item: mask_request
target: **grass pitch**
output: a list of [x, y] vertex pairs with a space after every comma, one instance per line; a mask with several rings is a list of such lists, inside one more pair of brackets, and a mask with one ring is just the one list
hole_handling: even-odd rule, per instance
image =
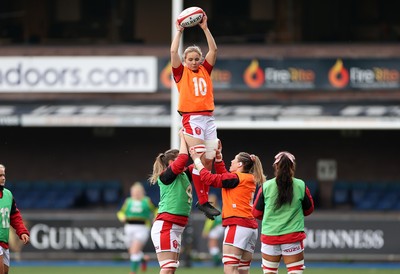
[[[9, 273], [16, 274], [93, 274], [129, 274], [129, 267], [125, 266], [81, 266], [11, 266]], [[400, 273], [399, 269], [366, 268], [331, 268], [309, 267], [303, 272], [306, 274], [338, 274], [336, 273], [345, 274], [389, 274]], [[211, 267], [193, 267], [189, 268], [184, 267], [177, 269], [176, 273], [189, 274], [203, 274], [207, 271], [207, 274], [220, 274], [224, 272], [222, 267], [215, 268]], [[159, 268], [153, 267], [149, 267], [146, 272], [140, 272], [137, 274], [159, 274]], [[250, 272], [262, 274], [261, 268], [253, 266]], [[278, 273], [287, 273], [285, 268], [281, 268]]]

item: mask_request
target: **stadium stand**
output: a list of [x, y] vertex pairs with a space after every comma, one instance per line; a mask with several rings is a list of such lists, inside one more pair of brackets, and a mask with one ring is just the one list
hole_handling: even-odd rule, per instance
[[107, 181], [97, 181], [87, 182], [84, 191], [88, 206], [98, 206], [100, 205], [105, 206], [116, 205], [120, 201], [122, 192], [122, 188], [121, 183], [117, 180], [113, 180]]
[[13, 181], [7, 181], [6, 184], [6, 188], [10, 189], [12, 191], [14, 198], [17, 202], [17, 206], [21, 208], [21, 209], [28, 208], [32, 207], [32, 200], [28, 197], [31, 195], [29, 195], [31, 187], [31, 183], [30, 181], [22, 180], [15, 180]]
[[107, 205], [111, 205], [119, 203], [121, 198], [122, 192], [122, 187], [120, 182], [116, 180], [110, 180], [112, 181], [107, 181], [103, 182], [102, 193], [102, 201]]
[[376, 209], [381, 210], [400, 210], [400, 186], [399, 182], [388, 182], [386, 190], [382, 197], [376, 206]]
[[360, 182], [353, 182], [351, 186], [351, 200], [353, 207], [360, 209], [362, 208], [363, 201], [364, 201], [369, 190], [370, 185], [368, 183]]
[[333, 187], [333, 196], [332, 194], [333, 200], [333, 204], [337, 207], [343, 206], [347, 206], [350, 207], [351, 205], [351, 200], [350, 195], [351, 191], [351, 187], [350, 183], [342, 181], [338, 181], [337, 183], [336, 181]]
[[399, 201], [400, 195], [400, 184], [397, 182], [381, 182], [377, 181], [373, 182], [345, 181], [338, 181], [334, 183], [333, 194], [333, 203], [335, 208], [345, 208], [364, 211], [391, 211], [400, 209], [400, 205]]
[[[22, 209], [64, 209], [102, 207], [115, 207], [120, 205], [127, 194], [123, 190], [122, 183], [118, 180], [95, 180], [91, 181], [77, 180], [66, 181], [54, 180], [14, 180], [12, 181], [7, 181], [7, 188], [11, 190], [18, 205]], [[339, 180], [334, 183], [332, 191], [332, 203], [334, 208], [341, 209], [350, 209], [364, 211], [370, 210], [381, 211], [393, 211], [400, 210], [400, 186], [399, 182], [371, 182], [347, 181]], [[147, 181], [141, 180], [144, 186], [147, 194], [155, 205], [158, 205], [160, 198], [159, 187], [156, 185], [150, 185]], [[308, 187], [314, 199], [315, 205], [318, 209], [318, 201], [319, 197], [318, 184], [317, 180], [306, 180]], [[221, 190], [216, 188], [211, 187], [209, 192], [217, 195], [220, 204], [222, 204], [222, 199]], [[198, 210], [195, 206], [197, 199], [196, 194], [193, 197], [193, 210]]]
[[52, 180], [48, 181], [42, 180], [17, 180], [7, 182], [7, 188], [11, 190], [17, 202], [18, 207], [22, 209], [64, 209], [81, 208], [97, 206], [109, 207], [114, 206], [119, 203], [122, 195], [122, 185], [118, 180], [100, 181], [84, 181], [78, 180], [68, 181]]
[[388, 193], [387, 184], [383, 182], [377, 182], [373, 183], [370, 183], [369, 186], [368, 191], [364, 196], [363, 200], [356, 205], [356, 209], [365, 210], [378, 210], [380, 206], [379, 205], [383, 200]]
[[312, 196], [314, 201], [314, 205], [315, 207], [319, 207], [319, 199], [318, 182], [314, 180], [309, 179], [311, 180], [305, 180], [305, 182]]
[[[39, 180], [15, 180], [7, 182], [7, 188], [12, 191], [18, 205], [22, 209], [64, 209], [102, 207], [115, 207], [120, 205], [127, 194], [123, 192], [122, 183], [117, 180], [101, 180], [89, 181], [79, 180], [65, 181], [55, 180], [51, 181]], [[375, 182], [343, 181], [342, 180], [334, 182], [332, 193], [332, 203], [335, 209], [350, 209], [364, 211], [368, 210], [383, 211], [391, 211], [400, 210], [400, 184], [397, 182]], [[151, 185], [143, 179], [142, 183], [144, 186], [147, 194], [155, 205], [158, 205], [160, 198], [159, 187], [156, 185]], [[314, 180], [307, 180], [307, 185], [314, 199], [315, 204], [318, 209], [318, 182]], [[210, 193], [216, 194], [221, 205], [222, 203], [222, 197], [220, 189], [210, 188]], [[195, 205], [197, 201], [196, 194], [193, 197], [193, 210], [197, 211]]]
[[86, 199], [88, 204], [94, 206], [100, 205], [102, 200], [102, 184], [99, 182], [93, 182], [91, 183], [86, 185], [85, 192], [85, 197]]
[[160, 200], [160, 193], [158, 185], [154, 185], [150, 184], [147, 180], [143, 180], [141, 181], [145, 189], [146, 195], [150, 198], [153, 203], [153, 204], [157, 206]]

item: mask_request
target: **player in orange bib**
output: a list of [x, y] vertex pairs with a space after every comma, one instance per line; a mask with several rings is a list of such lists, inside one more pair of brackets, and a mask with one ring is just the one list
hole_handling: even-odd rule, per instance
[[252, 213], [252, 206], [256, 185], [260, 185], [266, 180], [259, 158], [255, 155], [244, 152], [238, 153], [232, 161], [228, 172], [222, 159], [222, 145], [220, 145], [216, 152], [216, 157], [214, 166], [217, 174], [213, 174], [204, 167], [200, 159], [200, 155], [193, 149], [189, 150], [196, 167], [200, 172], [200, 176], [203, 183], [218, 188], [222, 188], [222, 224], [225, 228], [223, 244], [223, 255], [224, 273], [230, 274], [237, 273], [245, 274], [249, 272], [250, 266], [253, 256], [256, 243], [258, 236], [258, 224]]
[[[216, 61], [217, 53], [217, 46], [207, 24], [207, 17], [205, 14], [199, 25], [204, 32], [208, 46], [208, 51], [204, 59], [201, 50], [198, 46], [190, 46], [184, 51], [182, 60], [179, 54], [179, 44], [184, 28], [180, 26], [178, 22], [176, 24], [177, 32], [171, 44], [171, 61], [173, 77], [179, 92], [178, 112], [182, 115], [182, 123], [185, 140], [188, 146], [200, 148], [206, 151], [202, 159], [203, 165], [209, 170], [211, 170], [216, 148], [218, 144], [217, 131], [213, 114], [214, 108], [214, 103], [213, 86], [211, 78], [211, 73]], [[207, 217], [212, 219], [221, 212], [211, 205], [208, 200], [208, 196], [209, 186], [201, 184], [198, 170], [193, 170], [192, 178], [198, 199], [197, 207], [204, 212]]]

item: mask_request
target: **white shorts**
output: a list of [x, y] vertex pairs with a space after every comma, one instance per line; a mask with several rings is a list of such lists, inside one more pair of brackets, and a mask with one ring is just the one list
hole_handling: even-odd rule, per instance
[[254, 253], [255, 249], [256, 242], [258, 237], [258, 229], [256, 228], [250, 228], [244, 227], [238, 225], [228, 226], [225, 229], [223, 245], [231, 245], [233, 246], [249, 252]]
[[10, 256], [9, 249], [5, 249], [2, 247], [0, 247], [0, 255], [3, 256], [3, 264], [9, 267], [10, 265]]
[[191, 136], [198, 139], [205, 140], [217, 140], [217, 129], [214, 116], [200, 115], [192, 115], [184, 114], [182, 117], [182, 125], [184, 130], [184, 134]]
[[222, 237], [224, 234], [225, 228], [221, 225], [223, 224], [219, 225], [211, 229], [208, 235], [209, 238], [214, 239], [218, 239], [222, 238]]
[[142, 243], [142, 244], [146, 244], [148, 240], [150, 232], [150, 228], [146, 225], [140, 224], [125, 224], [124, 227], [124, 240], [127, 247], [128, 248], [130, 247], [133, 242], [137, 242], [138, 241]]
[[164, 252], [167, 251], [171, 252], [180, 253], [181, 241], [181, 237], [185, 227], [177, 225], [167, 221], [160, 220], [156, 220], [153, 224], [151, 231], [151, 236], [153, 244], [155, 248], [156, 253]]
[[298, 254], [304, 251], [304, 249], [303, 241], [302, 241], [297, 242], [288, 244], [272, 245], [261, 243], [261, 252], [268, 255], [275, 256], [283, 255], [285, 256]]

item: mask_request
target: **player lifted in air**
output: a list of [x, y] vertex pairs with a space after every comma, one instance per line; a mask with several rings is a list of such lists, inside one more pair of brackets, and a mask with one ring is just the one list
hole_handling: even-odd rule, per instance
[[[215, 157], [215, 150], [218, 146], [217, 131], [213, 114], [214, 108], [214, 103], [213, 86], [211, 78], [211, 73], [216, 61], [217, 53], [217, 46], [207, 24], [207, 16], [203, 11], [202, 19], [198, 24], [204, 32], [208, 46], [208, 51], [204, 59], [201, 49], [197, 46], [193, 45], [185, 49], [182, 60], [178, 52], [180, 40], [185, 29], [177, 19], [176, 26], [177, 31], [172, 41], [171, 48], [171, 60], [173, 77], [179, 92], [178, 112], [182, 115], [182, 125], [186, 143], [190, 147], [196, 147], [198, 150], [205, 151], [201, 159], [204, 165], [208, 170], [212, 170], [212, 164]], [[198, 170], [194, 169], [192, 176], [193, 182], [198, 199], [197, 208], [204, 212], [207, 217], [212, 219], [222, 213], [209, 203], [208, 196], [209, 186], [205, 185], [201, 182]]]

